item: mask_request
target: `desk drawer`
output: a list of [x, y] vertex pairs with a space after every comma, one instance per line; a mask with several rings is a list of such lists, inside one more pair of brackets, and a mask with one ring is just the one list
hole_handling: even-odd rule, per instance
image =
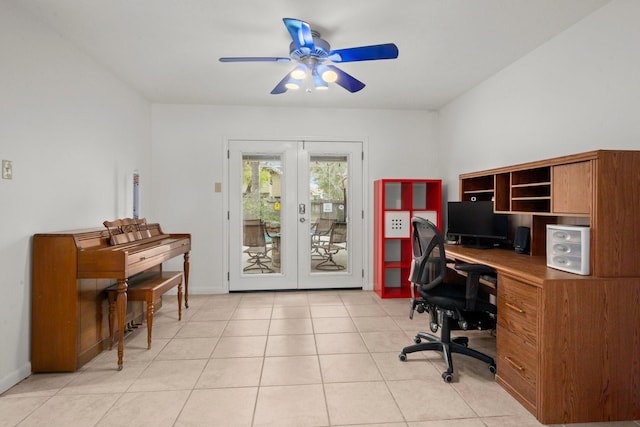
[[536, 407], [536, 388], [538, 380], [538, 366], [537, 349], [533, 347], [520, 336], [498, 325], [497, 330], [497, 374], [503, 382], [507, 384], [526, 400], [534, 407]]
[[498, 289], [498, 300], [497, 304], [498, 316], [498, 324], [503, 328], [517, 335], [534, 349], [537, 349], [538, 337], [538, 289], [534, 287], [507, 277], [500, 277]]

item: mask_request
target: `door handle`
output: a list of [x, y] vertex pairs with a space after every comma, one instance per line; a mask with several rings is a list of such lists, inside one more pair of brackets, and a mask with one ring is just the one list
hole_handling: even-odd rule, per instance
[[306, 212], [306, 208], [305, 204], [299, 204], [298, 209], [300, 215], [304, 215]]

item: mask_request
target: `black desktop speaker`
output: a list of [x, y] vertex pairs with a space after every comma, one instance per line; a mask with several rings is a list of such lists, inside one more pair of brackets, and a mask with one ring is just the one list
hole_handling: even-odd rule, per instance
[[530, 228], [521, 226], [517, 228], [514, 240], [514, 248], [516, 253], [523, 254], [528, 254], [530, 249]]

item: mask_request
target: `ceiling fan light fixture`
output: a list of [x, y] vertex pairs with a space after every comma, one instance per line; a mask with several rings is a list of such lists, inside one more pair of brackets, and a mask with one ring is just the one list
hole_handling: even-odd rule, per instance
[[327, 70], [323, 71], [321, 76], [323, 81], [327, 82], [328, 83], [333, 83], [337, 81], [338, 77], [337, 73], [334, 70], [330, 69], [325, 69]]
[[285, 85], [286, 89], [293, 90], [299, 89], [301, 85], [301, 80], [290, 77], [286, 83]]
[[317, 72], [314, 72], [313, 74], [314, 86], [315, 90], [328, 90], [328, 83], [323, 80]]
[[306, 76], [306, 67], [303, 65], [298, 65], [290, 74], [290, 75], [293, 79], [298, 80], [303, 80]]

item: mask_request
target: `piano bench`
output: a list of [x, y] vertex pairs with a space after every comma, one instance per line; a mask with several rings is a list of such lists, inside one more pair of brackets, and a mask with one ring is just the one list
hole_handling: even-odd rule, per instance
[[[178, 286], [178, 320], [181, 320], [181, 311], [183, 291], [182, 289], [183, 277], [183, 273], [178, 271], [164, 271], [151, 274], [144, 274], [137, 278], [133, 278], [128, 282], [127, 297], [127, 301], [142, 301], [146, 303], [147, 336], [148, 346], [149, 350], [151, 347], [153, 318], [154, 310], [154, 301], [173, 287]], [[117, 284], [106, 289], [108, 294], [109, 308], [109, 349], [112, 349], [114, 338], [115, 312], [117, 293]]]

